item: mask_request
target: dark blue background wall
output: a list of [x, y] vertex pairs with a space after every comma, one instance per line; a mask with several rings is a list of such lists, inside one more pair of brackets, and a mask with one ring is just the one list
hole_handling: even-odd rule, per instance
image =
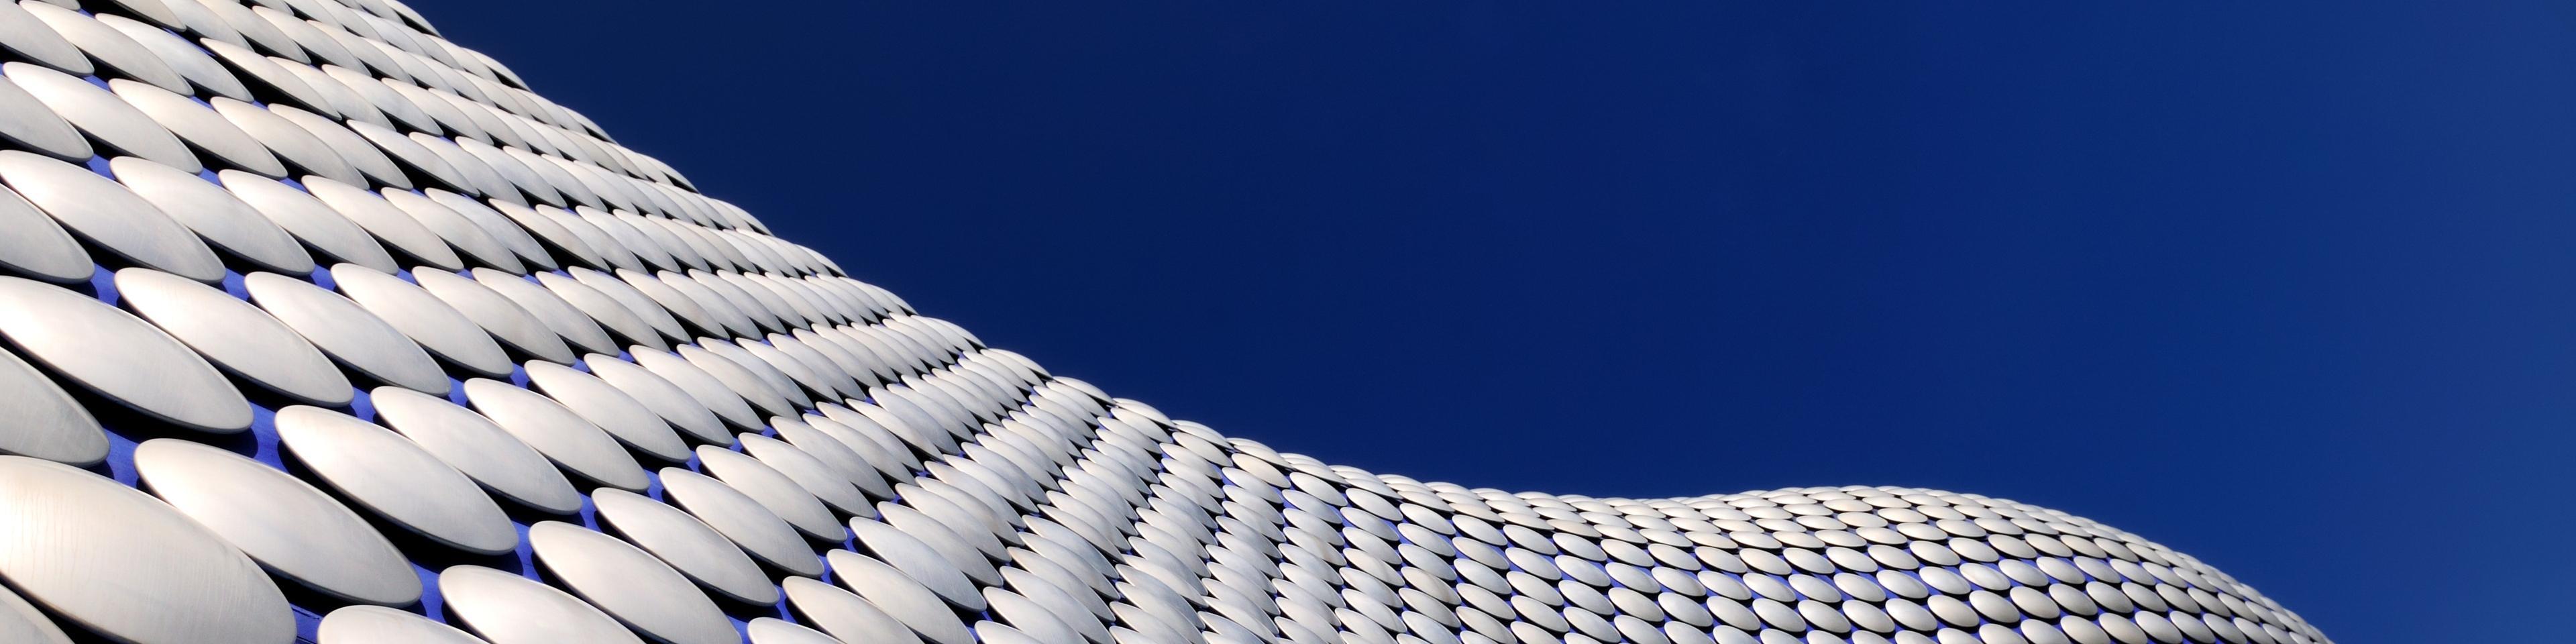
[[868, 279], [1058, 370], [1229, 432], [1340, 463], [1478, 486], [1637, 497], [1853, 482], [1943, 487], [2063, 507], [2193, 552], [2277, 597], [2344, 642], [2565, 641], [2572, 565], [2564, 554], [2576, 439], [2576, 4], [2044, 3], [1065, 0], [770, 2], [419, 0], [455, 41], [496, 54], [545, 92]]

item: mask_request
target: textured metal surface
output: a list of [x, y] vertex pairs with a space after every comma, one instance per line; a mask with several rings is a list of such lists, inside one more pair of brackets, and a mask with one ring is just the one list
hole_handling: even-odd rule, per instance
[[65, 72], [84, 75], [91, 74], [95, 70], [80, 50], [51, 27], [21, 7], [11, 3], [9, 7], [0, 7], [0, 46], [19, 56]]
[[106, 478], [47, 461], [0, 455], [0, 545], [0, 575], [12, 588], [76, 626], [139, 644], [285, 643], [294, 636], [294, 623], [286, 599], [254, 562], [203, 526], [157, 500]]
[[[0, 137], [18, 145], [64, 159], [84, 159], [94, 151], [79, 132], [39, 100], [12, 81], [0, 79]], [[6, 23], [6, 11], [0, 11], [0, 23]], [[0, 43], [5, 43], [7, 35], [0, 32]], [[8, 28], [0, 25], [0, 31]]]
[[[835, 550], [827, 556], [837, 582], [844, 587], [896, 619], [931, 644], [966, 644], [972, 640], [965, 626], [938, 596], [915, 580], [883, 562], [845, 550]], [[972, 601], [979, 604], [983, 601], [978, 597]]]
[[854, 518], [848, 524], [857, 542], [867, 554], [893, 567], [938, 595], [944, 600], [972, 610], [982, 609], [983, 602], [973, 582], [939, 551], [903, 530], [879, 522]]
[[525, 367], [531, 387], [547, 395], [633, 449], [662, 460], [675, 462], [688, 460], [690, 451], [665, 420], [631, 396], [597, 377], [569, 367], [545, 362], [530, 362]]
[[646, 552], [613, 537], [581, 527], [558, 522], [543, 522], [531, 527], [529, 539], [539, 562], [590, 603], [654, 640], [679, 644], [720, 644], [737, 640], [737, 636], [715, 604], [679, 573]]
[[107, 147], [101, 154], [110, 152], [145, 158], [191, 172], [203, 169], [202, 165], [178, 138], [139, 110], [107, 90], [81, 79], [39, 66], [22, 63], [0, 64], [0, 72], [56, 114], [81, 131]]
[[191, 280], [144, 268], [127, 268], [115, 273], [115, 283], [125, 305], [217, 366], [251, 382], [305, 402], [335, 406], [348, 404], [352, 397], [351, 383], [322, 353], [294, 331], [251, 304]]
[[371, 605], [352, 605], [332, 611], [319, 623], [316, 636], [318, 644], [486, 644], [482, 640], [455, 628], [408, 612]]
[[498, 554], [511, 551], [518, 543], [518, 535], [499, 506], [470, 479], [400, 434], [346, 415], [317, 407], [296, 406], [278, 410], [275, 422], [283, 446], [333, 490], [391, 522], [443, 544], [474, 554]]
[[784, 593], [791, 604], [809, 620], [809, 624], [844, 642], [867, 642], [889, 644], [920, 644], [922, 640], [907, 626], [871, 603], [846, 590], [809, 578], [791, 577], [783, 582]]
[[19, 278], [0, 277], [0, 333], [18, 350], [82, 387], [151, 416], [200, 431], [227, 433], [245, 430], [252, 421], [250, 406], [221, 374], [181, 343], [145, 321], [96, 300], [54, 286]]
[[427, 197], [412, 192], [388, 189], [383, 193], [385, 198], [410, 217], [436, 240], [454, 247], [461, 255], [482, 265], [503, 267], [516, 271], [524, 271], [523, 267], [500, 242], [455, 211]]
[[0, 588], [0, 641], [28, 644], [73, 644], [68, 634], [37, 608], [6, 588]]
[[842, 644], [840, 640], [808, 627], [775, 618], [761, 617], [752, 620], [745, 625], [746, 640], [753, 644]]
[[575, 356], [561, 339], [516, 303], [476, 281], [450, 273], [415, 270], [414, 277], [427, 290], [457, 309], [501, 342], [523, 353], [545, 360], [569, 364]]
[[173, 439], [154, 439], [136, 447], [134, 461], [143, 481], [155, 494], [277, 574], [348, 601], [404, 606], [418, 600], [420, 587], [397, 549], [358, 515], [313, 486], [265, 464], [214, 447]]
[[557, 514], [569, 514], [582, 507], [583, 498], [547, 458], [491, 420], [445, 399], [391, 386], [375, 388], [370, 398], [384, 422], [451, 466], [502, 497], [525, 506]]
[[446, 569], [440, 574], [439, 587], [449, 611], [491, 644], [642, 644], [643, 640], [606, 614], [566, 592], [520, 576], [480, 566], [462, 565]]
[[[114, 14], [92, 14], [101, 22], [133, 40], [167, 65], [198, 91], [239, 100], [251, 100], [248, 88], [235, 78], [207, 53], [183, 37], [168, 30], [186, 28], [156, 19], [149, 23]], [[137, 0], [133, 5], [138, 8], [154, 8], [153, 4]], [[172, 91], [184, 92], [189, 90], [177, 89]]]
[[732, 438], [720, 421], [712, 412], [679, 386], [647, 369], [612, 355], [593, 353], [582, 358], [592, 374], [648, 408], [658, 416], [693, 439], [720, 445], [731, 444]]
[[580, 350], [588, 352], [603, 352], [616, 351], [618, 347], [608, 333], [589, 317], [550, 290], [527, 279], [488, 268], [479, 268], [472, 271], [475, 280], [518, 304], [553, 332]]
[[632, 352], [635, 363], [683, 390], [730, 426], [754, 430], [763, 427], [758, 415], [744, 398], [738, 395], [722, 380], [680, 356], [670, 353]]
[[[1842, 486], [1640, 500], [1477, 489], [1329, 465], [1169, 416], [986, 343], [770, 231], [752, 213], [703, 194], [669, 164], [623, 147], [577, 111], [544, 99], [501, 63], [450, 42], [396, 0], [65, 0], [1, 5], [0, 142], [0, 330], [0, 596], [0, 641], [71, 641], [281, 643], [297, 638], [289, 597], [310, 613], [303, 636], [320, 642], [906, 644], [2107, 644], [2312, 644], [2331, 641], [2292, 612], [2205, 563], [2109, 525], [2009, 500], [1926, 488]], [[321, 589], [281, 594], [278, 579]]]
[[419, 286], [391, 275], [353, 264], [340, 264], [331, 268], [331, 275], [344, 295], [414, 341], [431, 354], [448, 362], [487, 376], [502, 377], [512, 372], [512, 364], [500, 346], [469, 318]]
[[141, 79], [172, 92], [190, 92], [185, 81], [164, 62], [124, 34], [101, 23], [93, 17], [65, 8], [39, 3], [25, 8], [104, 67], [104, 75]]
[[78, 282], [89, 277], [95, 268], [89, 255], [72, 236], [57, 223], [14, 192], [0, 187], [0, 267], [14, 273], [58, 283]]
[[792, 445], [758, 434], [744, 434], [739, 438], [744, 453], [789, 479], [806, 492], [833, 508], [837, 513], [872, 517], [875, 513], [870, 501], [848, 480], [821, 461]]
[[286, 169], [263, 144], [204, 104], [154, 85], [118, 79], [109, 82], [109, 87], [116, 95], [193, 148], [205, 151], [215, 162], [270, 176], [285, 176]]
[[666, 468], [660, 473], [666, 498], [730, 539], [753, 557], [772, 566], [800, 575], [819, 576], [825, 569], [822, 562], [791, 525], [749, 496], [716, 479], [678, 468]]
[[[540, 273], [535, 276], [541, 284], [565, 302], [591, 318], [606, 331], [614, 332], [616, 339], [644, 345], [657, 351], [667, 351], [668, 345], [649, 322], [608, 293], [576, 279], [550, 273]], [[584, 245], [577, 238], [572, 241], [576, 248]], [[541, 217], [528, 220], [538, 222], [551, 222]]]
[[[388, 272], [399, 269], [390, 254], [362, 228], [315, 196], [284, 183], [254, 174], [235, 170], [223, 170], [217, 175], [225, 188], [281, 228], [318, 253], [313, 259], [324, 262], [349, 262]], [[267, 112], [243, 105], [241, 109], [266, 117]], [[219, 110], [227, 109], [228, 99], [217, 99], [214, 103]], [[277, 125], [290, 129], [295, 126], [280, 121]], [[330, 154], [329, 150], [323, 149], [320, 154]]]
[[462, 260], [437, 234], [422, 224], [390, 197], [418, 198], [406, 192], [388, 190], [383, 196], [356, 185], [309, 175], [301, 180], [306, 190], [376, 238], [387, 250], [399, 254], [406, 263], [420, 263], [439, 270], [455, 270], [463, 266]]
[[702, 469], [723, 482], [725, 486], [740, 493], [808, 536], [829, 541], [838, 541], [848, 536], [828, 508], [791, 478], [751, 456], [703, 445], [697, 451]]
[[434, 394], [446, 394], [450, 387], [446, 376], [426, 352], [393, 325], [348, 299], [307, 282], [268, 273], [253, 273], [244, 278], [245, 289], [253, 302], [340, 363], [374, 380]]
[[248, 260], [261, 269], [290, 274], [307, 274], [316, 266], [291, 235], [250, 206], [222, 188], [195, 175], [138, 158], [120, 157], [108, 163], [119, 182], [218, 249]]
[[558, 402], [539, 394], [498, 381], [479, 378], [465, 382], [464, 391], [476, 410], [569, 472], [597, 484], [640, 492], [652, 482], [630, 453], [605, 432]]
[[96, 419], [67, 392], [34, 367], [12, 355], [0, 351], [0, 453], [38, 458], [82, 466], [97, 464], [108, 456], [110, 445], [108, 438]]
[[756, 563], [721, 534], [686, 513], [644, 496], [613, 489], [602, 489], [592, 494], [600, 522], [698, 583], [736, 601], [766, 605], [779, 601], [778, 588], [765, 577]]
[[[223, 270], [217, 257], [193, 233], [166, 214], [122, 186], [81, 167], [39, 155], [16, 151], [0, 151], [0, 180], [63, 225], [72, 233], [138, 264], [209, 282], [222, 278]], [[80, 87], [91, 87], [75, 78]], [[186, 171], [188, 166], [173, 166]]]

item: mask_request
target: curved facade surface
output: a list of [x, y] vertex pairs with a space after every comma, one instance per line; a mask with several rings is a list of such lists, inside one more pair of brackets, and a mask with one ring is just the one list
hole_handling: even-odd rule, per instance
[[624, 148], [587, 119], [534, 93], [502, 63], [452, 44], [397, 0], [27, 0], [0, 8], [0, 313], [0, 642], [264, 643], [1259, 644], [2308, 643], [2329, 641], [2291, 612], [2209, 565], [2124, 531], [2062, 512], [1973, 494], [1895, 487], [1806, 488], [1670, 499], [1587, 498], [1426, 483], [1278, 453], [1060, 375], [912, 307], [694, 187], [667, 164]]

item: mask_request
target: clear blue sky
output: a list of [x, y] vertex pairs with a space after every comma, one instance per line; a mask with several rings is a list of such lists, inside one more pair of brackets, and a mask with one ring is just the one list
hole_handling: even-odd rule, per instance
[[453, 40], [495, 54], [548, 94], [867, 279], [1056, 369], [1236, 435], [1370, 469], [1464, 484], [1609, 496], [1665, 496], [1848, 482], [1943, 487], [2059, 507], [2147, 535], [2231, 571], [2347, 643], [2562, 640], [2574, 563], [2551, 553], [2570, 528], [2576, 389], [2576, 3], [1501, 2], [1285, 0], [700, 2], [417, 0]]

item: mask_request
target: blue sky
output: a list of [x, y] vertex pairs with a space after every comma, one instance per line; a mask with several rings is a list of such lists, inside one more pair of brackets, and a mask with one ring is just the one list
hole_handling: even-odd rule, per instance
[[2541, 547], [2568, 530], [2576, 382], [2576, 4], [2544, 3], [1387, 2], [1190, 0], [900, 3], [419, 0], [449, 38], [496, 55], [542, 91], [869, 280], [1055, 369], [1232, 434], [1374, 470], [1490, 487], [1641, 497], [1852, 483], [1945, 487], [2049, 505], [2118, 525], [2194, 554], [2264, 590], [2345, 643], [2559, 639], [2572, 564]]

